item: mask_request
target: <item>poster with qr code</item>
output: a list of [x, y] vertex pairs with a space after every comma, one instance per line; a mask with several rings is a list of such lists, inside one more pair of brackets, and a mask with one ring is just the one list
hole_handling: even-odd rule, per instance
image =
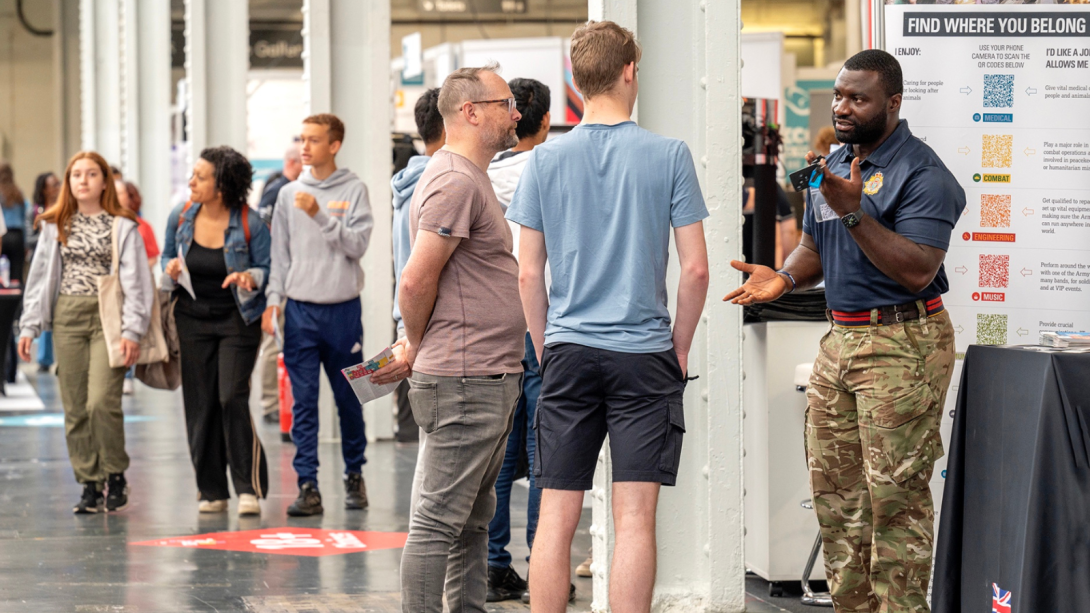
[[[914, 135], [933, 149], [966, 192], [966, 208], [953, 229], [944, 264], [950, 290], [942, 297], [955, 329], [957, 360], [941, 431], [948, 442], [963, 355], [970, 345], [1037, 344], [1041, 332], [1090, 331], [1090, 5], [1023, 4], [931, 5], [886, 5], [884, 12], [884, 48], [899, 60], [904, 78], [901, 117], [907, 120]], [[940, 495], [944, 460], [937, 462], [932, 490]]]

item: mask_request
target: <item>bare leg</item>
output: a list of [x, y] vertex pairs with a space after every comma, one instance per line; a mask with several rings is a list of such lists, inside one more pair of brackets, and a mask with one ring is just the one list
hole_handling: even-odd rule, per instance
[[531, 611], [535, 613], [563, 613], [567, 608], [571, 576], [571, 544], [581, 515], [584, 491], [544, 489], [542, 493], [540, 517], [531, 558], [530, 573]]
[[613, 512], [615, 532], [615, 545], [610, 580], [610, 605], [612, 613], [646, 613], [650, 611], [657, 566], [656, 525], [655, 520], [660, 483], [622, 482], [613, 484]]

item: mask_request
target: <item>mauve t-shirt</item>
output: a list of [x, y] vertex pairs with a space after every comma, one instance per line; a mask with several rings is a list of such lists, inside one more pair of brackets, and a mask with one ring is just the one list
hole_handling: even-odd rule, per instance
[[437, 376], [481, 376], [505, 373], [521, 373], [526, 329], [518, 288], [518, 264], [512, 252], [513, 238], [487, 174], [464, 157], [441, 149], [432, 158], [420, 179], [410, 205], [410, 244], [414, 244], [418, 231], [435, 232], [442, 236], [462, 239], [440, 274], [435, 306], [417, 353], [414, 371]]

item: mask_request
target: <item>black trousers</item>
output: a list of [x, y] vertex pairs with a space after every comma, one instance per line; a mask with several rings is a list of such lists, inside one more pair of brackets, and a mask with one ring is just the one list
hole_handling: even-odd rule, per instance
[[249, 410], [250, 379], [261, 341], [260, 323], [246, 324], [236, 308], [227, 313], [209, 313], [198, 308], [199, 303], [179, 300], [175, 313], [180, 342], [182, 387], [188, 438], [201, 500], [224, 500], [229, 498], [227, 472], [229, 468], [236, 494], [254, 494], [260, 499], [266, 496], [268, 484], [267, 460]]

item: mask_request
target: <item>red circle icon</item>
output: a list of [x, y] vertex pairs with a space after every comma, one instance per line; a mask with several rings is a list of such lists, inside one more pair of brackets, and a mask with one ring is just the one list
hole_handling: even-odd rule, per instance
[[973, 293], [972, 298], [975, 301], [979, 301], [981, 296], [980, 295], [979, 293]]
[[963, 240], [968, 241], [971, 239], [971, 234], [967, 232], [966, 232], [964, 233], [963, 234]]

